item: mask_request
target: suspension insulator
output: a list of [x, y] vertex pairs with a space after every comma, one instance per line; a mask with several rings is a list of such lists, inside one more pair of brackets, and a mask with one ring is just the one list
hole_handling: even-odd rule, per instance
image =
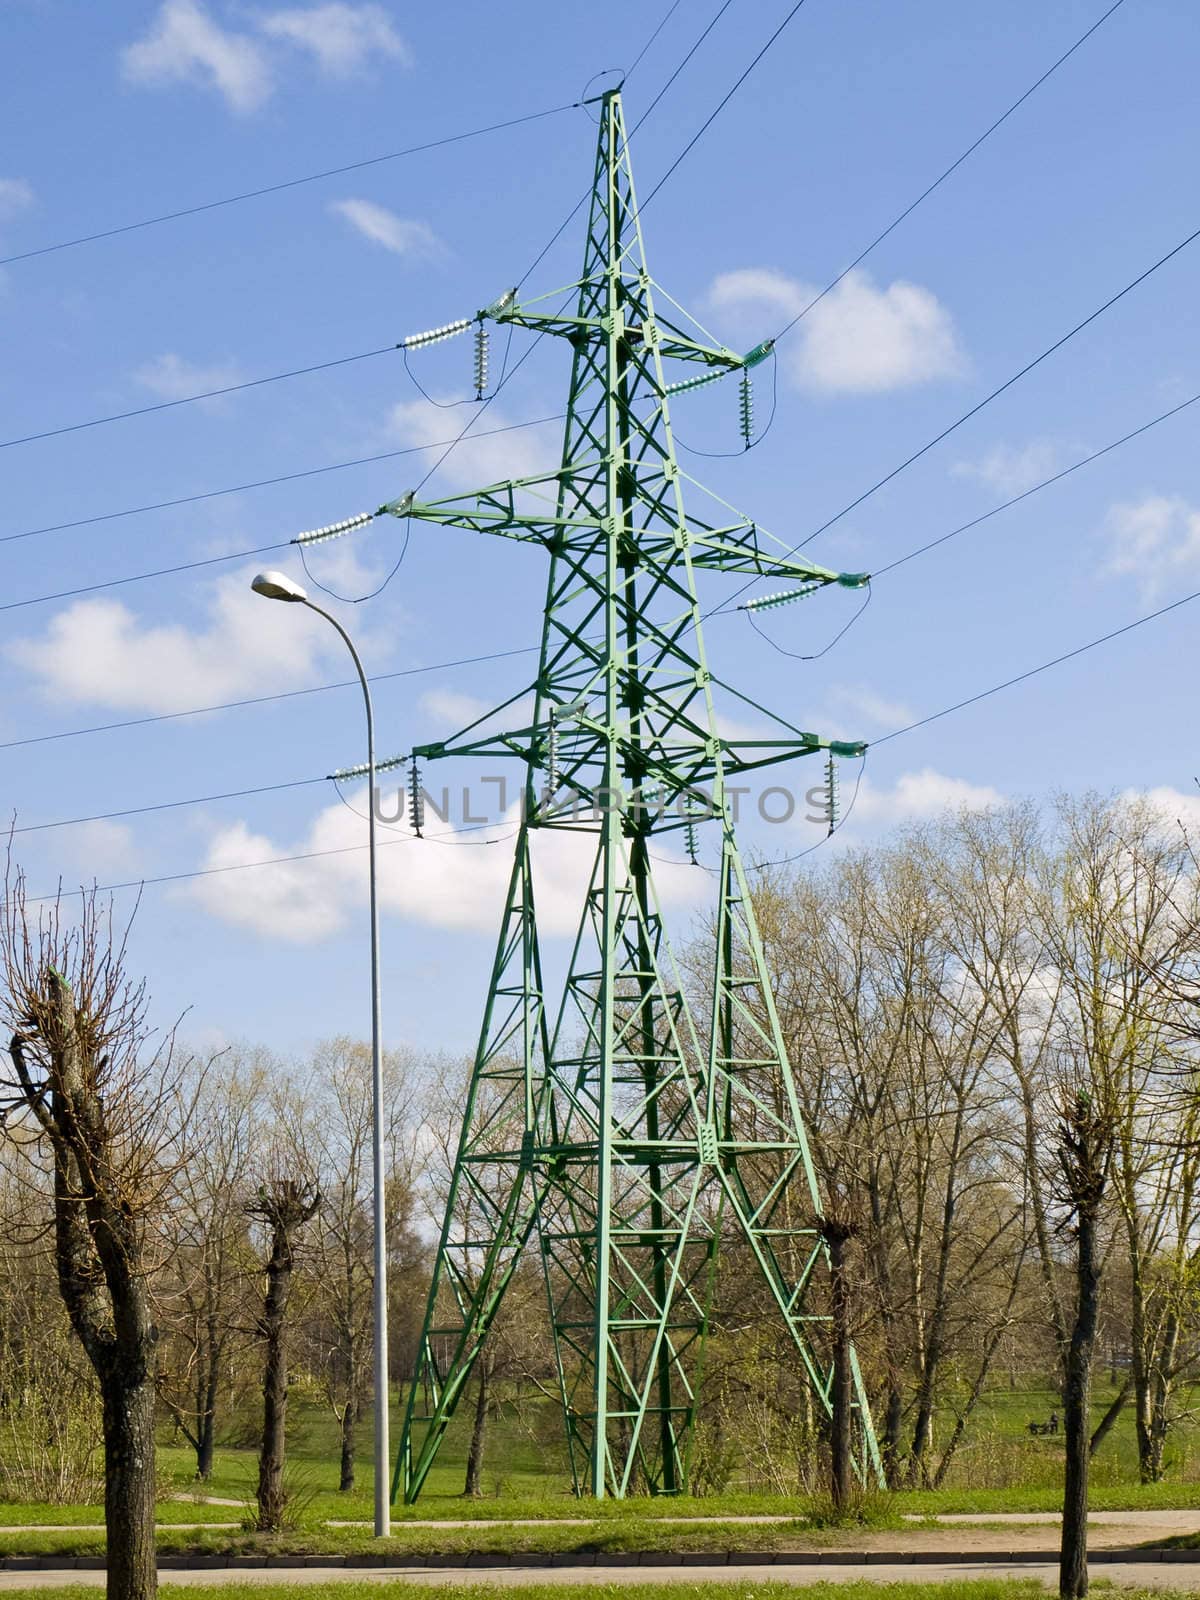
[[839, 819], [839, 775], [836, 761], [832, 753], [827, 757], [826, 772], [825, 795], [828, 823], [827, 838], [835, 832]]
[[754, 426], [754, 403], [752, 378], [748, 372], [743, 371], [740, 378], [739, 395], [739, 419], [744, 448], [748, 450], [753, 442]]
[[685, 831], [685, 844], [691, 864], [698, 865], [698, 837], [695, 814], [690, 808], [686, 814]]
[[422, 831], [424, 823], [424, 790], [418, 761], [414, 754], [411, 761], [409, 773], [409, 818], [412, 829], [418, 838], [423, 837]]
[[474, 375], [477, 399], [482, 399], [487, 388], [489, 373], [489, 359], [490, 331], [483, 323], [479, 323], [475, 330]]
[[556, 717], [552, 714], [550, 718], [548, 736], [546, 789], [545, 798], [547, 804], [557, 792], [559, 781], [559, 729]]

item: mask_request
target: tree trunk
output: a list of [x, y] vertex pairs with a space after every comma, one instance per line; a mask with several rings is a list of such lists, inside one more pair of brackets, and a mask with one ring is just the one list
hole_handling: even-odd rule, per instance
[[844, 1510], [852, 1496], [854, 1488], [852, 1445], [853, 1398], [852, 1333], [853, 1309], [853, 1282], [850, 1257], [857, 1226], [850, 1218], [827, 1213], [817, 1218], [817, 1230], [826, 1247], [830, 1274], [830, 1313], [832, 1357], [830, 1436], [831, 1468], [831, 1495], [835, 1511]]
[[881, 1447], [883, 1467], [888, 1488], [895, 1490], [900, 1487], [902, 1472], [900, 1440], [903, 1422], [903, 1397], [900, 1376], [902, 1358], [899, 1352], [889, 1264], [887, 1254], [884, 1214], [877, 1173], [872, 1172], [869, 1188], [874, 1277], [878, 1286], [880, 1323], [887, 1368], [887, 1384]]
[[265, 1266], [267, 1287], [258, 1329], [264, 1344], [263, 1423], [257, 1492], [259, 1530], [277, 1533], [282, 1529], [286, 1498], [283, 1478], [285, 1457], [288, 1386], [287, 1312], [295, 1263], [295, 1239], [320, 1205], [320, 1197], [293, 1180], [278, 1180], [270, 1191], [263, 1189], [251, 1212], [262, 1217], [271, 1228], [271, 1251]]
[[261, 1531], [276, 1532], [282, 1528], [285, 1497], [283, 1474], [286, 1446], [286, 1419], [288, 1392], [286, 1314], [292, 1269], [291, 1249], [281, 1250], [277, 1240], [268, 1267], [268, 1287], [262, 1324], [265, 1346], [263, 1382], [263, 1422], [257, 1491], [258, 1525]]
[[829, 1244], [833, 1359], [831, 1434], [831, 1490], [834, 1507], [839, 1511], [845, 1509], [853, 1493], [852, 1431], [853, 1381], [851, 1359], [851, 1288], [847, 1257], [850, 1239], [848, 1230], [831, 1227], [826, 1230]]
[[356, 1435], [357, 1410], [353, 1401], [347, 1400], [340, 1418], [340, 1444], [341, 1448], [339, 1490], [343, 1492], [351, 1492], [355, 1486]]
[[202, 1416], [198, 1439], [196, 1444], [197, 1478], [203, 1481], [208, 1481], [212, 1474], [215, 1443], [215, 1416], [211, 1411]]
[[1063, 1600], [1081, 1600], [1088, 1593], [1087, 1540], [1088, 1484], [1090, 1453], [1089, 1413], [1093, 1349], [1099, 1309], [1101, 1267], [1097, 1255], [1097, 1205], [1085, 1202], [1078, 1207], [1076, 1275], [1078, 1297], [1074, 1322], [1065, 1353], [1064, 1384], [1065, 1477], [1060, 1568], [1060, 1595]]
[[464, 1493], [466, 1497], [480, 1497], [482, 1493], [482, 1475], [492, 1362], [486, 1354], [479, 1362], [474, 1423], [467, 1461]]
[[1179, 1317], [1173, 1309], [1167, 1315], [1165, 1330], [1155, 1369], [1152, 1402], [1148, 1482], [1162, 1481], [1165, 1443], [1170, 1423], [1170, 1403], [1179, 1334]]
[[[51, 967], [48, 1004], [56, 1023], [48, 1110], [44, 1093], [36, 1094], [36, 1114], [53, 1148], [55, 1260], [60, 1294], [74, 1330], [99, 1380], [103, 1405], [108, 1600], [152, 1600], [158, 1591], [155, 1527], [155, 1413], [158, 1337], [146, 1284], [142, 1227], [127, 1194], [113, 1176], [113, 1153], [106, 1126], [106, 1107], [96, 1089], [71, 986]], [[22, 1039], [14, 1036], [9, 1049], [22, 1086], [32, 1087]]]
[[1126, 1403], [1131, 1389], [1131, 1380], [1126, 1379], [1090, 1436], [1089, 1454], [1094, 1457], [1118, 1418]]
[[903, 1467], [900, 1442], [903, 1419], [903, 1394], [900, 1386], [897, 1369], [889, 1363], [882, 1453], [886, 1480], [889, 1488], [895, 1490], [901, 1486]]
[[954, 1241], [955, 1193], [965, 1112], [963, 1097], [960, 1093], [948, 1163], [938, 1254], [934, 1304], [926, 1340], [908, 1470], [909, 1487], [915, 1487], [919, 1477], [925, 1487], [930, 1486], [928, 1455], [932, 1443], [934, 1410], [944, 1346], [947, 1311], [947, 1290], [949, 1263]]
[[220, 1351], [210, 1332], [209, 1356], [203, 1387], [196, 1444], [197, 1478], [207, 1481], [212, 1475], [215, 1444], [215, 1423], [219, 1382]]
[[104, 1423], [106, 1553], [108, 1600], [152, 1600], [158, 1590], [155, 1530], [155, 1380], [153, 1370], [140, 1363], [132, 1365], [117, 1358], [101, 1381]]
[[1130, 1313], [1130, 1339], [1139, 1481], [1145, 1483], [1153, 1481], [1151, 1473], [1152, 1442], [1150, 1349], [1151, 1341], [1147, 1324], [1140, 1240], [1135, 1222], [1128, 1227], [1131, 1274]]

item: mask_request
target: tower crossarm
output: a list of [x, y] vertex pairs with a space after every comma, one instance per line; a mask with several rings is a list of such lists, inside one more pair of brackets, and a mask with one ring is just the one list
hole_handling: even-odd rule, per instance
[[[563, 550], [577, 534], [590, 544], [606, 526], [606, 518], [579, 500], [566, 516], [557, 510], [537, 511], [529, 503], [540, 493], [545, 494], [580, 472], [580, 464], [574, 462], [564, 469], [520, 479], [506, 480], [464, 494], [424, 503], [407, 495], [382, 507], [380, 512]], [[701, 568], [785, 580], [821, 587], [835, 585], [856, 590], [869, 583], [869, 574], [839, 572], [814, 563], [775, 554], [764, 547], [762, 530], [749, 518], [717, 528], [694, 519], [677, 529], [654, 527], [632, 530], [627, 537], [647, 557], [655, 558], [684, 543], [690, 548], [693, 565]]]
[[869, 582], [869, 575], [864, 573], [843, 573], [764, 549], [757, 524], [747, 522], [723, 528], [705, 529], [701, 526], [689, 524], [685, 537], [691, 550], [693, 566], [733, 573], [750, 573], [758, 576], [792, 580], [821, 587], [834, 584], [849, 589], [864, 588]]
[[[494, 317], [495, 322], [521, 327], [534, 332], [561, 336], [576, 342], [587, 335], [607, 334], [613, 330], [629, 349], [656, 350], [664, 358], [696, 362], [730, 371], [755, 365], [769, 349], [769, 340], [744, 356], [728, 347], [698, 340], [658, 313], [652, 323], [643, 323], [620, 312], [620, 326], [610, 330], [610, 318], [604, 315], [568, 314], [561, 309], [544, 313], [534, 310], [530, 305], [513, 305]], [[651, 287], [648, 278], [642, 288]]]
[[[638, 762], [643, 788], [669, 798], [689, 795], [712, 804], [725, 780], [822, 751], [846, 759], [864, 756], [868, 747], [865, 742], [829, 739], [817, 733], [802, 733], [792, 738], [728, 738], [698, 742], [685, 739], [665, 743], [656, 753], [619, 734], [613, 741], [619, 757]], [[472, 738], [466, 735], [414, 747], [412, 755], [417, 762], [468, 756], [517, 759], [536, 768], [549, 769], [553, 725], [548, 721], [500, 733]], [[586, 748], [563, 752], [556, 787], [591, 805], [603, 789], [601, 755], [608, 736], [600, 720], [582, 716], [574, 719]], [[630, 795], [617, 802], [635, 810], [651, 808], [651, 801]]]
[[[559, 486], [563, 478], [578, 469], [574, 466], [521, 479], [506, 480], [463, 494], [423, 503], [408, 494], [381, 507], [381, 513], [511, 538], [523, 542], [551, 545], [565, 534], [578, 532], [593, 538], [603, 522], [599, 515], [589, 515], [585, 506], [575, 506], [569, 515], [560, 514], [557, 508]], [[547, 500], [547, 509], [541, 512], [534, 503], [539, 495]]]

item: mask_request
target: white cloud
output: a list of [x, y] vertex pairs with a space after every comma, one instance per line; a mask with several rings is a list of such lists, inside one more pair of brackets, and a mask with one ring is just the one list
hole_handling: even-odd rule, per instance
[[890, 730], [899, 728], [915, 720], [915, 712], [904, 703], [883, 696], [866, 686], [842, 685], [831, 690], [831, 699], [847, 712], [870, 723], [875, 727]]
[[1114, 505], [1105, 523], [1109, 542], [1109, 557], [1103, 570], [1110, 576], [1135, 579], [1144, 603], [1155, 601], [1178, 580], [1193, 581], [1200, 570], [1200, 511], [1180, 496], [1149, 495], [1140, 501]]
[[[881, 392], [960, 375], [966, 366], [951, 316], [930, 290], [899, 279], [882, 289], [863, 271], [853, 270], [835, 288], [809, 310], [781, 349], [780, 359], [793, 381], [801, 387], [824, 392], [861, 393]], [[748, 335], [755, 330], [761, 338], [762, 322], [791, 319], [813, 300], [819, 290], [771, 269], [747, 268], [717, 277], [708, 296], [713, 307], [730, 315]]]
[[423, 221], [403, 219], [385, 208], [367, 200], [350, 198], [332, 203], [329, 209], [344, 218], [363, 236], [395, 254], [428, 259], [444, 254], [445, 247], [429, 225]]
[[[366, 902], [367, 874], [364, 819], [346, 807], [337, 804], [321, 811], [303, 838], [289, 845], [252, 832], [243, 822], [222, 829], [213, 839], [203, 865], [209, 868], [328, 850], [339, 853], [197, 880], [179, 892], [217, 918], [270, 938], [310, 944], [341, 931]], [[491, 828], [465, 835], [460, 844], [413, 839], [405, 819], [388, 828], [379, 853], [380, 908], [404, 919], [438, 927], [494, 932], [511, 870], [514, 816]], [[540, 926], [547, 935], [569, 935], [575, 933], [595, 849], [595, 837], [551, 830], [535, 839], [533, 849]], [[711, 891], [706, 875], [684, 863], [656, 864], [656, 882], [663, 905], [691, 905]], [[426, 834], [441, 833], [450, 826], [427, 814]], [[364, 793], [349, 798], [358, 811], [366, 809]], [[435, 793], [436, 778], [426, 770], [426, 788]]]
[[1004, 796], [992, 786], [978, 785], [940, 773], [930, 767], [919, 771], [902, 774], [890, 788], [879, 788], [863, 777], [853, 811], [853, 822], [893, 824], [934, 818], [947, 811], [980, 810], [1003, 804]]
[[0, 178], [0, 221], [6, 221], [34, 204], [34, 193], [31, 187], [24, 179]]
[[101, 819], [63, 830], [60, 847], [81, 873], [85, 881], [105, 880], [118, 875], [129, 878], [140, 870], [140, 854], [136, 848], [132, 829], [125, 824]]
[[[468, 433], [440, 466], [429, 493], [433, 495], [485, 486], [490, 483], [553, 471], [558, 467], [559, 439], [558, 424], [550, 424], [481, 438]], [[444, 442], [458, 432], [463, 422], [454, 423], [440, 407], [422, 399], [395, 403], [387, 415], [386, 434], [388, 440], [399, 444], [422, 446], [428, 467], [435, 465], [443, 453]], [[489, 408], [486, 425], [490, 430], [503, 429], [515, 420], [494, 405]], [[442, 400], [460, 397], [437, 395]]]
[[475, 721], [490, 709], [490, 702], [448, 689], [436, 688], [423, 694], [420, 700], [421, 709], [439, 722], [451, 728], [462, 728]]
[[1168, 826], [1181, 823], [1195, 842], [1200, 840], [1200, 790], [1182, 791], [1165, 785], [1155, 787], [1145, 791], [1126, 790], [1121, 798], [1129, 802], [1144, 801], [1157, 811]]
[[977, 461], [957, 463], [952, 470], [955, 475], [975, 478], [1002, 498], [1010, 498], [1021, 494], [1060, 470], [1063, 462], [1063, 452], [1060, 444], [1048, 439], [1038, 439], [1018, 447], [998, 445]]
[[82, 599], [54, 615], [40, 636], [14, 640], [5, 647], [8, 658], [35, 678], [46, 697], [58, 703], [100, 705], [129, 711], [166, 712], [312, 683], [325, 660], [339, 653], [333, 631], [313, 618], [309, 627], [293, 607], [270, 605], [249, 590], [250, 568], [221, 578], [210, 590], [207, 619], [199, 626], [147, 620], [112, 598]]
[[383, 7], [373, 4], [328, 3], [306, 8], [289, 8], [267, 13], [260, 18], [258, 26], [265, 35], [308, 51], [314, 58], [322, 71], [333, 77], [348, 77], [377, 58], [386, 58], [411, 66], [411, 53]]
[[242, 379], [237, 365], [231, 362], [208, 366], [189, 363], [173, 352], [168, 352], [145, 364], [134, 373], [135, 381], [156, 395], [169, 400], [181, 399], [237, 384]]
[[126, 80], [156, 88], [185, 81], [217, 90], [234, 112], [248, 113], [263, 105], [273, 88], [270, 66], [260, 45], [249, 36], [221, 28], [197, 0], [164, 0], [148, 33], [122, 51], [122, 68]]

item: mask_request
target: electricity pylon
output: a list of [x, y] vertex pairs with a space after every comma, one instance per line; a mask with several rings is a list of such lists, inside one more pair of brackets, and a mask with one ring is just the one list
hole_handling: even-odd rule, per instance
[[[827, 1258], [817, 1229], [822, 1207], [735, 829], [734, 776], [820, 750], [850, 756], [865, 747], [828, 741], [774, 717], [778, 738], [721, 731], [703, 639], [695, 579], [704, 571], [779, 578], [797, 585], [778, 600], [868, 581], [772, 553], [773, 539], [728, 507], [711, 522], [686, 514], [668, 413], [669, 396], [736, 372], [744, 378], [770, 345], [740, 356], [659, 313], [644, 253], [619, 93], [604, 95], [583, 269], [567, 312], [505, 295], [477, 317], [564, 339], [574, 353], [561, 465], [554, 471], [427, 503], [408, 495], [381, 510], [544, 547], [549, 556], [543, 635], [530, 721], [496, 733], [492, 713], [449, 740], [414, 750], [411, 777], [419, 824], [420, 761], [448, 756], [515, 757], [524, 763], [524, 796], [512, 870], [393, 1488], [415, 1501], [523, 1254], [540, 1255], [576, 1493], [683, 1492], [719, 1242], [739, 1230], [822, 1410], [830, 1412], [832, 1375], [807, 1293]], [[658, 834], [684, 833], [694, 859], [696, 830], [710, 824], [719, 835], [711, 992], [701, 1007], [682, 981], [668, 945], [649, 845]], [[544, 985], [535, 898], [536, 838], [557, 829], [596, 834], [595, 855], [561, 999], [552, 1012]], [[857, 1363], [853, 1368], [859, 1472], [878, 1479], [880, 1462]], [[413, 347], [467, 328], [469, 319], [406, 341]], [[486, 382], [485, 335], [476, 356]]]

